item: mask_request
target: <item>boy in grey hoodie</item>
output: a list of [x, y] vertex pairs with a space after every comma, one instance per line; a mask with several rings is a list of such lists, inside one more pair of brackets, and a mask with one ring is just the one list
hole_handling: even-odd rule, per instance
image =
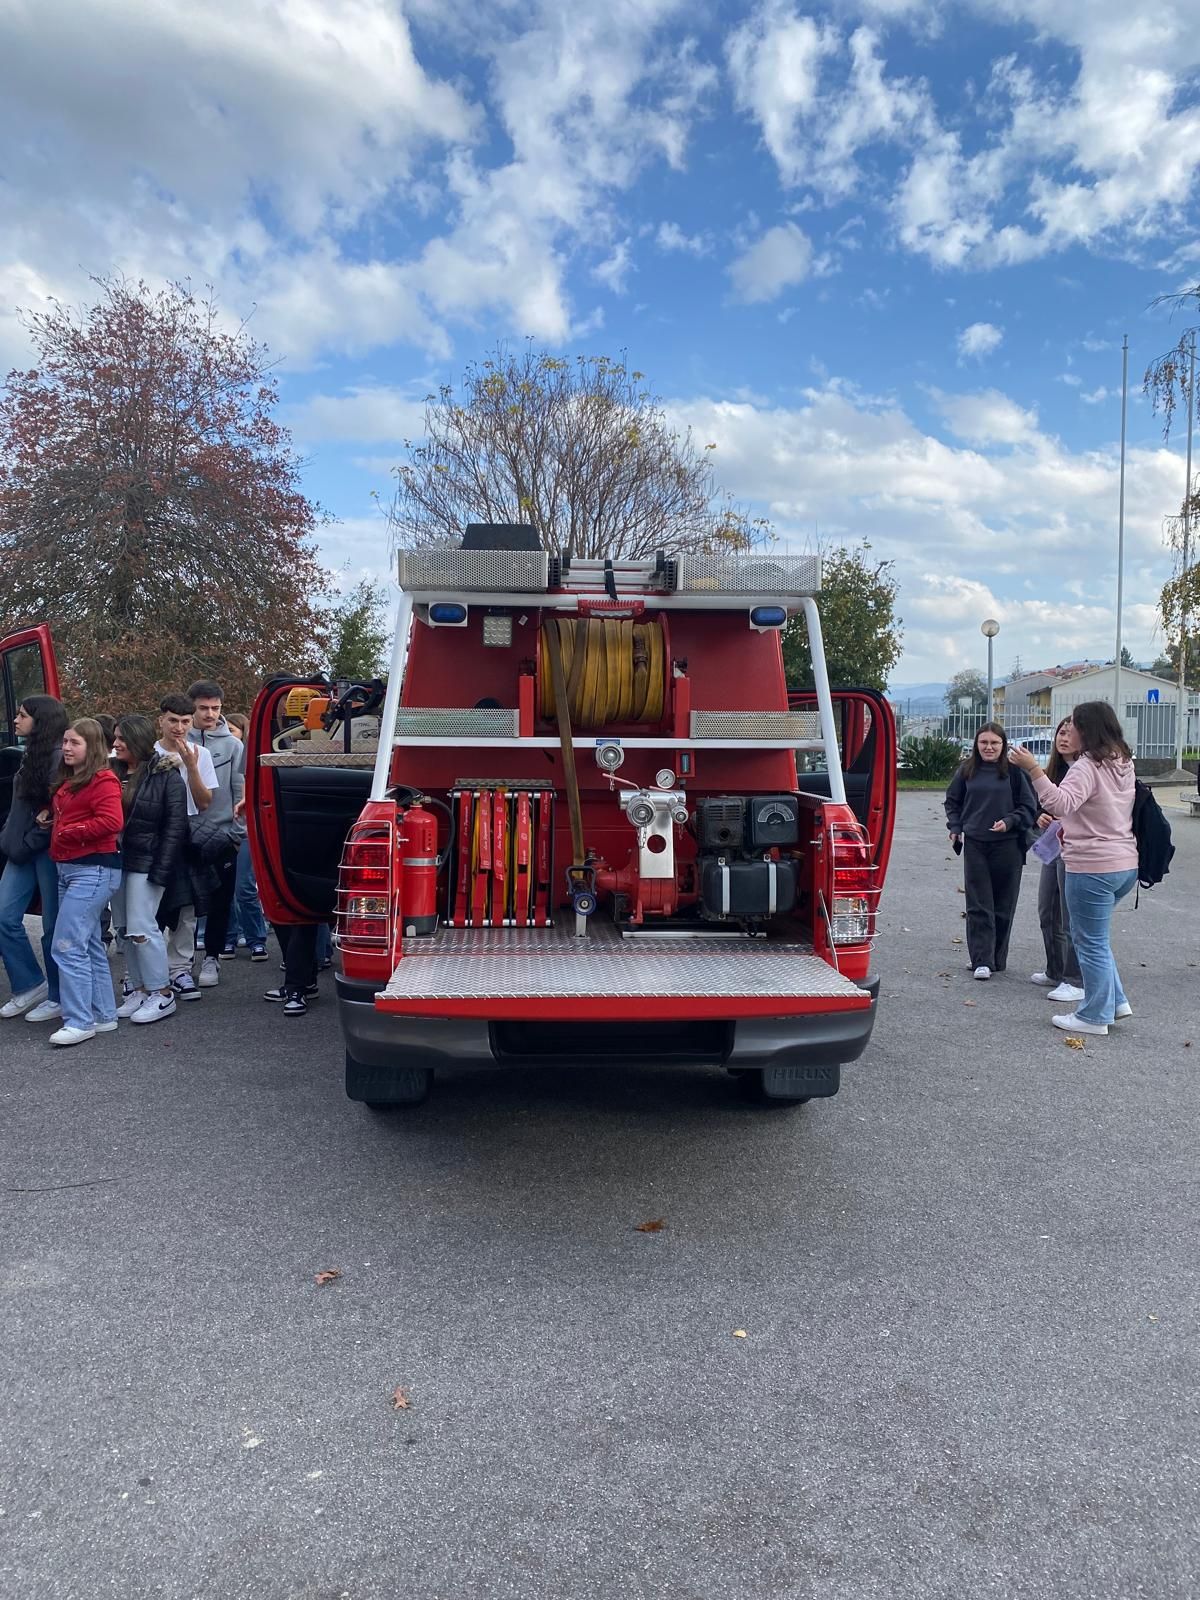
[[193, 683], [187, 692], [193, 706], [193, 727], [188, 740], [209, 750], [219, 781], [209, 808], [190, 819], [192, 849], [198, 872], [206, 872], [211, 885], [207, 900], [204, 947], [205, 953], [198, 979], [199, 988], [212, 988], [220, 982], [219, 956], [225, 947], [235, 887], [238, 852], [246, 831], [243, 819], [246, 747], [229, 728], [222, 713], [223, 694], [219, 685], [209, 679]]

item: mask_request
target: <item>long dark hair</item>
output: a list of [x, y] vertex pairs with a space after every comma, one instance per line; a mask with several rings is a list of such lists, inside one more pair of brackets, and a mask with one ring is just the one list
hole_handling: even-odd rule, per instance
[[84, 740], [86, 751], [84, 760], [80, 767], [71, 769], [61, 762], [51, 786], [52, 794], [65, 785], [74, 791], [83, 788], [101, 771], [109, 771], [108, 747], [100, 724], [94, 718], [81, 718], [70, 724], [70, 729]]
[[39, 809], [47, 803], [55, 767], [55, 753], [68, 724], [68, 716], [61, 702], [50, 695], [35, 694], [25, 697], [19, 707], [32, 718], [34, 726], [25, 746], [23, 761], [15, 782], [16, 793], [29, 804]]
[[123, 800], [127, 812], [146, 777], [151, 763], [155, 758], [156, 731], [153, 722], [144, 715], [133, 713], [121, 716], [114, 725], [114, 737], [119, 735], [129, 750], [130, 760], [126, 765], [114, 759], [113, 766], [122, 778]]
[[1053, 735], [1051, 752], [1044, 769], [1046, 777], [1056, 786], [1060, 785], [1070, 769], [1070, 765], [1057, 747], [1057, 737], [1062, 728], [1074, 721], [1069, 714], [1062, 719], [1056, 727]]
[[1000, 775], [1007, 778], [1009, 772], [1008, 753], [1008, 739], [1005, 730], [999, 723], [992, 721], [985, 723], [978, 729], [974, 739], [971, 753], [963, 763], [962, 770], [965, 778], [969, 780], [973, 778], [983, 763], [979, 753], [979, 738], [985, 731], [999, 736], [1002, 743], [1001, 753], [996, 764]]
[[1108, 760], [1131, 759], [1132, 753], [1124, 738], [1121, 726], [1113, 709], [1106, 701], [1083, 702], [1074, 708], [1072, 719], [1080, 737], [1081, 752], [1098, 764]]

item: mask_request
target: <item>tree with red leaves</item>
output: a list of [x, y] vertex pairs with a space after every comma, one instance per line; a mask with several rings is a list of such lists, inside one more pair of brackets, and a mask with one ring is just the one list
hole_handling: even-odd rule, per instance
[[205, 676], [222, 682], [229, 705], [248, 705], [260, 680], [275, 669], [311, 669], [322, 655], [326, 577], [311, 543], [321, 513], [300, 489], [299, 465], [286, 430], [273, 417], [279, 393], [264, 350], [242, 330], [224, 331], [215, 304], [176, 284], [158, 292], [120, 280], [96, 280], [102, 298], [80, 314], [58, 304], [26, 320], [40, 366], [10, 373], [0, 397], [0, 633], [41, 620], [52, 625], [68, 702], [78, 711], [156, 710], [159, 698]]

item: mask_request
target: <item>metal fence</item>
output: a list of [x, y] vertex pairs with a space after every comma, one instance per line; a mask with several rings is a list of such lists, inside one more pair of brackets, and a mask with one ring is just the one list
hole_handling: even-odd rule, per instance
[[[951, 739], [969, 748], [980, 726], [987, 720], [985, 709], [946, 708], [944, 701], [892, 702], [900, 739], [935, 734]], [[1126, 700], [1122, 721], [1126, 737], [1138, 759], [1163, 760], [1173, 758], [1176, 749], [1177, 713], [1176, 704]], [[1009, 707], [998, 718], [1014, 742], [1045, 739], [1086, 695], [1064, 690], [1053, 696], [1049, 708], [1025, 703]], [[1184, 747], [1194, 752], [1200, 744], [1200, 693], [1189, 694]]]

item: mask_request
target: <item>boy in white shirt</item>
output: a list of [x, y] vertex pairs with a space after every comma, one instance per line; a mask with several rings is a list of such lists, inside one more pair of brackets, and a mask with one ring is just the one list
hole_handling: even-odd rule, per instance
[[[191, 742], [188, 737], [193, 725], [192, 701], [183, 694], [169, 694], [161, 700], [158, 722], [159, 737], [155, 747], [158, 753], [177, 760], [186, 790], [187, 816], [193, 817], [209, 808], [218, 780], [211, 754], [205, 747]], [[171, 984], [178, 1000], [199, 1000], [202, 994], [192, 974], [195, 956], [196, 914], [194, 904], [186, 904], [179, 908], [176, 927], [166, 930], [166, 943]]]

